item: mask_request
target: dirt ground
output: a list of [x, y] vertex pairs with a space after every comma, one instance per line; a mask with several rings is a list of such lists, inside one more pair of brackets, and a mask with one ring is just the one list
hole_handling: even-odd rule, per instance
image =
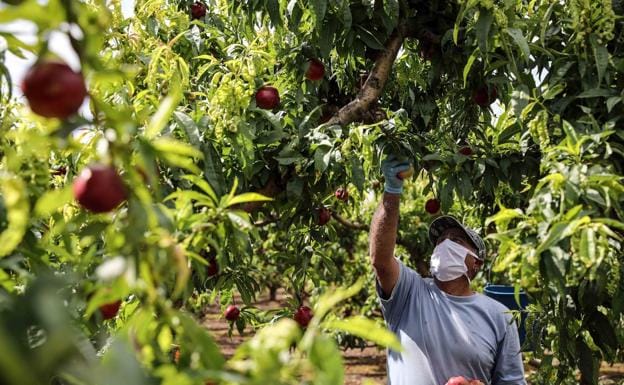
[[[386, 377], [385, 350], [372, 346], [363, 350], [357, 349], [350, 349], [342, 352], [345, 365], [345, 385], [361, 385], [365, 379], [373, 380], [376, 384], [386, 385]], [[217, 306], [210, 306], [206, 311], [202, 324], [209, 330], [216, 339], [226, 357], [230, 357], [240, 344], [252, 336], [252, 330], [248, 327], [242, 337], [235, 330], [232, 334], [232, 338], [228, 337], [228, 323], [222, 316]], [[624, 385], [624, 363], [610, 365], [604, 362], [601, 368], [600, 385]], [[272, 309], [284, 307], [286, 303], [283, 293], [279, 292], [276, 301], [269, 301], [268, 294], [261, 297], [256, 306], [261, 309]], [[535, 371], [536, 367], [529, 364], [524, 367], [527, 373]]]
[[[386, 384], [385, 350], [372, 346], [363, 350], [359, 349], [351, 349], [342, 352], [345, 365], [345, 385], [360, 385], [364, 379], [369, 379], [374, 381], [379, 384]], [[230, 357], [238, 346], [243, 342], [252, 336], [252, 330], [248, 327], [242, 337], [237, 331], [233, 331], [231, 339], [228, 335], [228, 322], [223, 318], [218, 306], [212, 306], [207, 309], [203, 320], [203, 324], [212, 334], [216, 339], [226, 357]], [[255, 306], [263, 310], [280, 308], [287, 305], [282, 292], [278, 292], [277, 301], [270, 301], [267, 295], [262, 296]]]

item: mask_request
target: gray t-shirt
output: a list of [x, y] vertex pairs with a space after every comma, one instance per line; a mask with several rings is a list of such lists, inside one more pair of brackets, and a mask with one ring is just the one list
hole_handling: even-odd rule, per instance
[[398, 337], [404, 349], [401, 353], [389, 350], [387, 360], [389, 385], [444, 385], [451, 376], [463, 376], [469, 379], [477, 379], [486, 384], [499, 385], [526, 385], [517, 328], [508, 309], [501, 303], [484, 295], [458, 296], [449, 295], [439, 289], [431, 278], [424, 278], [398, 260], [400, 267], [399, 279], [389, 298], [384, 299], [378, 282], [377, 290], [386, 324]]

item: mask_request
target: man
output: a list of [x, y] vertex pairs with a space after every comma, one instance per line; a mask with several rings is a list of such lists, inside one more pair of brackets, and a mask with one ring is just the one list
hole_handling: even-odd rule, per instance
[[389, 350], [387, 361], [389, 385], [443, 385], [452, 377], [460, 376], [481, 381], [486, 384], [501, 385], [526, 385], [517, 328], [505, 306], [485, 295], [474, 293], [470, 287], [470, 282], [482, 267], [486, 255], [485, 244], [479, 235], [450, 216], [442, 216], [432, 222], [429, 229], [429, 237], [435, 248], [431, 258], [431, 272], [435, 278], [424, 278], [395, 258], [394, 253], [398, 225], [400, 197], [404, 182], [396, 175], [410, 168], [409, 162], [390, 156], [381, 164], [386, 183], [383, 198], [372, 220], [370, 239], [370, 255], [377, 278], [377, 289], [384, 317], [388, 326], [398, 337], [404, 349], [401, 353]]

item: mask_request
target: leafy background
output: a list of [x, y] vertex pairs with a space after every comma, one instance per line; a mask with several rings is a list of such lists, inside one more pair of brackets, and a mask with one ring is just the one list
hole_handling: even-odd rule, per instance
[[[190, 18], [191, 1], [137, 1], [133, 17], [123, 17], [120, 2], [50, 0], [44, 4], [28, 0], [3, 3], [0, 23], [28, 19], [36, 25], [36, 39], [30, 43], [11, 33], [1, 33], [4, 40], [0, 151], [2, 155], [0, 271], [1, 294], [0, 365], [4, 382], [25, 384], [54, 381], [61, 383], [166, 382], [187, 383], [342, 383], [342, 369], [336, 344], [359, 345], [363, 340], [342, 337], [344, 331], [388, 347], [395, 343], [381, 326], [367, 254], [367, 226], [380, 196], [379, 160], [390, 151], [409, 155], [419, 172], [404, 192], [397, 252], [413, 267], [426, 274], [428, 253], [426, 199], [439, 198], [443, 213], [452, 213], [487, 236], [493, 281], [514, 285], [529, 294], [528, 339], [538, 347], [526, 357], [542, 359], [535, 383], [574, 383], [579, 372], [582, 383], [597, 383], [599, 362], [622, 360], [624, 290], [621, 246], [624, 229], [622, 205], [624, 43], [621, 1], [476, 0], [460, 1], [206, 1], [208, 13], [197, 21]], [[20, 80], [7, 77], [6, 53], [47, 57], [53, 31], [67, 36], [89, 86], [89, 110], [64, 121], [40, 119], [8, 92]], [[81, 170], [93, 162], [113, 164], [131, 190], [128, 201], [112, 214], [90, 215], [72, 200], [71, 183]], [[216, 300], [224, 309], [239, 294], [243, 304], [242, 318], [232, 327], [258, 329], [257, 335], [228, 361], [223, 358], [209, 333], [195, 321], [205, 305]], [[286, 290], [293, 306], [270, 314], [251, 306], [259, 294], [280, 287]], [[336, 122], [356, 96], [371, 95], [379, 81], [386, 86], [359, 117]], [[266, 83], [280, 90], [281, 104], [273, 112], [256, 108], [253, 93]], [[288, 318], [301, 303], [313, 303], [315, 321], [304, 333]], [[320, 58], [328, 72], [320, 83], [304, 79], [308, 58]], [[474, 93], [484, 86], [497, 91], [497, 111], [475, 104]], [[103, 321], [97, 307], [114, 300], [124, 301], [118, 318]], [[320, 206], [331, 208], [333, 219], [326, 227], [316, 224]], [[346, 187], [351, 195], [345, 204], [332, 197], [338, 187]], [[169, 357], [174, 346], [185, 346], [177, 365]], [[219, 274], [211, 277], [206, 269], [215, 260]], [[466, 145], [474, 152], [469, 157], [458, 152]], [[399, 40], [403, 48], [383, 50]], [[251, 191], [273, 198], [261, 205], [261, 197]], [[484, 273], [475, 285], [482, 286], [488, 278]]]

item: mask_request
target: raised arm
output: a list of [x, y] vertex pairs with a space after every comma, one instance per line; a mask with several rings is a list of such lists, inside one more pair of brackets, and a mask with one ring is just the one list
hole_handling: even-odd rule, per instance
[[382, 170], [385, 180], [384, 195], [373, 217], [369, 236], [371, 261], [384, 296], [390, 295], [399, 277], [399, 266], [394, 257], [394, 251], [396, 242], [399, 216], [400, 195], [403, 187], [403, 178], [399, 175], [409, 170], [411, 166], [408, 161], [390, 155], [382, 164]]
[[399, 277], [399, 266], [394, 257], [394, 252], [397, 234], [399, 211], [400, 195], [385, 193], [372, 219], [370, 237], [370, 251], [371, 261], [382, 290], [386, 297], [390, 295]]

